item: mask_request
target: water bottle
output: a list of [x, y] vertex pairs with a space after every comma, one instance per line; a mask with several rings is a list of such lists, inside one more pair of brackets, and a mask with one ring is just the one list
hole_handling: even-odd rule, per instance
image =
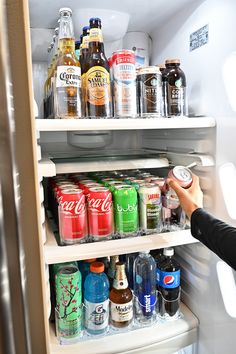
[[107, 276], [104, 272], [104, 264], [101, 262], [93, 262], [90, 267], [90, 272], [87, 276], [85, 280], [84, 287], [84, 293], [85, 315], [85, 327], [88, 334], [96, 335], [105, 333], [108, 329], [109, 317], [109, 281]]
[[145, 251], [140, 253], [137, 257], [134, 262], [134, 304], [135, 318], [137, 323], [142, 325], [149, 325], [156, 321], [156, 303], [157, 299], [156, 292], [156, 264], [154, 259], [149, 253], [149, 251]]
[[163, 252], [165, 257], [163, 261], [159, 265], [160, 271], [160, 275], [159, 290], [162, 296], [162, 303], [160, 307], [160, 315], [166, 319], [178, 317], [179, 313], [180, 295], [180, 266], [177, 262], [173, 257], [174, 253], [174, 248], [165, 248]]

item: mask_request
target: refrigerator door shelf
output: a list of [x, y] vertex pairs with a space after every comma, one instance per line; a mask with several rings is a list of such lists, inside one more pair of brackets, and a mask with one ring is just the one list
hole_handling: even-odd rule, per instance
[[214, 127], [216, 123], [215, 119], [211, 117], [184, 117], [162, 118], [159, 117], [147, 119], [139, 118], [130, 119], [126, 118], [118, 119], [113, 118], [111, 119], [36, 119], [36, 129], [41, 132], [48, 131], [56, 132], [57, 131], [73, 131], [96, 130], [137, 130], [160, 129], [172, 129], [195, 128], [201, 128]]
[[194, 243], [199, 241], [192, 237], [189, 229], [185, 230], [142, 236], [138, 236], [130, 238], [118, 239], [89, 243], [61, 246], [58, 245], [52, 228], [52, 224], [47, 220], [46, 225], [47, 240], [44, 246], [44, 256], [46, 264], [64, 263], [62, 262], [74, 261], [93, 258], [98, 258], [107, 256], [118, 255], [137, 252], [146, 250], [150, 250]]
[[215, 166], [215, 162], [213, 157], [209, 155], [193, 153], [178, 152], [176, 149], [176, 152], [172, 150], [168, 151], [163, 151], [159, 150], [149, 149], [147, 147], [144, 149], [148, 150], [153, 153], [162, 154], [162, 156], [166, 156], [166, 157], [169, 161], [170, 166], [171, 165], [181, 165], [190, 168], [197, 166], [206, 167], [211, 167]]
[[181, 312], [183, 316], [177, 320], [162, 322], [150, 327], [141, 328], [136, 330], [98, 338], [80, 342], [76, 344], [65, 346], [60, 345], [55, 335], [55, 329], [53, 325], [51, 325], [50, 332], [50, 354], [58, 354], [62, 353], [71, 354], [77, 353], [96, 354], [127, 354], [131, 353], [142, 354], [155, 354], [153, 353], [171, 354], [179, 350], [184, 347], [194, 343], [197, 341], [197, 330], [199, 323], [198, 319], [194, 315], [184, 304], [181, 304]]

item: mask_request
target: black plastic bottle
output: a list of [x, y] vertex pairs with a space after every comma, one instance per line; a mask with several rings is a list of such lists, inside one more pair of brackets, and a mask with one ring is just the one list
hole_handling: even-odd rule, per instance
[[177, 261], [173, 258], [174, 252], [174, 248], [165, 248], [163, 252], [164, 257], [165, 257], [163, 261], [159, 264], [160, 274], [159, 290], [162, 296], [160, 307], [160, 315], [163, 316], [167, 315], [171, 316], [175, 316], [178, 312], [179, 308], [180, 286], [180, 266]]

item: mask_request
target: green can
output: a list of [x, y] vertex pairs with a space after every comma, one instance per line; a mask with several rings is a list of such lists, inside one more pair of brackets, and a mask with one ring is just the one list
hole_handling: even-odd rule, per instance
[[115, 180], [111, 182], [110, 183], [109, 187], [108, 187], [111, 193], [113, 193], [116, 187], [120, 185], [123, 185], [124, 183], [120, 181]]
[[56, 322], [57, 336], [61, 344], [70, 343], [75, 343], [82, 333], [82, 293], [81, 278], [81, 274], [77, 267], [73, 265], [68, 265], [60, 268], [55, 276], [56, 300]]
[[115, 223], [115, 227], [117, 235], [122, 237], [133, 236], [137, 235], [138, 231], [138, 202], [137, 193], [136, 189], [132, 186], [123, 184], [124, 185], [117, 185], [113, 192], [114, 204]]

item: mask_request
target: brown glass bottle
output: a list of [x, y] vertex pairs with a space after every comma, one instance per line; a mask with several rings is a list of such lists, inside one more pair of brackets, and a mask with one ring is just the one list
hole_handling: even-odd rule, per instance
[[186, 80], [184, 72], [180, 69], [180, 59], [169, 59], [165, 61], [166, 69], [163, 74], [166, 76], [164, 77], [166, 88], [166, 94], [167, 114], [169, 117], [174, 116], [182, 116], [186, 115]]
[[116, 265], [116, 270], [115, 277], [113, 283], [113, 287], [110, 292], [110, 321], [111, 325], [117, 328], [123, 328], [128, 326], [132, 323], [133, 319], [133, 296], [132, 292], [128, 286], [127, 278], [125, 272], [125, 264], [119, 261]]
[[112, 101], [111, 92], [110, 73], [109, 64], [104, 52], [104, 46], [102, 37], [101, 26], [101, 20], [98, 18], [90, 18], [90, 25], [89, 51], [86, 62], [85, 69], [86, 76], [85, 78], [86, 96], [85, 94], [86, 112], [86, 116], [97, 118], [104, 117], [112, 117]]
[[110, 288], [112, 288], [114, 279], [115, 278], [116, 266], [116, 265], [119, 261], [119, 256], [117, 255], [113, 256], [111, 256], [110, 259], [110, 263], [108, 268], [108, 272], [107, 273], [110, 285]]

